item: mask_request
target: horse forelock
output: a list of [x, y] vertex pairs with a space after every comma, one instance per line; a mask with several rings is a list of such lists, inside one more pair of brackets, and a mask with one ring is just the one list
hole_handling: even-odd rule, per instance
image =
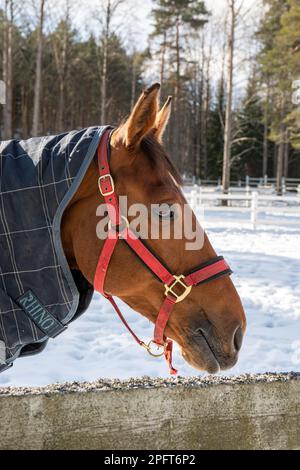
[[141, 142], [141, 149], [142, 151], [148, 159], [150, 163], [156, 170], [160, 175], [164, 183], [174, 186], [174, 183], [180, 187], [184, 184], [181, 176], [179, 172], [171, 160], [169, 156], [164, 148], [152, 134], [146, 135]]

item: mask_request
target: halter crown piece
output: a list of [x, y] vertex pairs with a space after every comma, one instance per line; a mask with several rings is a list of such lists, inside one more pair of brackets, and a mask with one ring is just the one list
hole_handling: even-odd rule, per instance
[[[201, 265], [186, 275], [173, 275], [147, 247], [141, 239], [132, 231], [126, 218], [120, 214], [118, 199], [115, 192], [114, 181], [110, 171], [108, 156], [110, 152], [110, 137], [112, 130], [108, 129], [103, 135], [98, 147], [99, 181], [99, 190], [105, 201], [110, 221], [108, 235], [99, 258], [94, 279], [94, 288], [109, 300], [123, 323], [138, 344], [146, 349], [151, 356], [158, 357], [164, 355], [169, 365], [170, 374], [175, 375], [177, 371], [172, 365], [172, 354], [173, 342], [165, 336], [164, 332], [171, 313], [176, 303], [183, 301], [190, 293], [193, 287], [225, 275], [230, 275], [232, 271], [223, 257], [217, 257]], [[156, 319], [153, 339], [147, 344], [138, 338], [126, 321], [112, 296], [106, 293], [104, 287], [106, 275], [114, 250], [119, 239], [124, 241], [135, 253], [139, 258], [165, 286], [165, 297]], [[162, 352], [158, 353], [152, 350], [155, 344]]]

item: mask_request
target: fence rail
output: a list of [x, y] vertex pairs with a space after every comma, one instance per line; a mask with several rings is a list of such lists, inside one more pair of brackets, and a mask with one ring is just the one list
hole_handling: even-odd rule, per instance
[[[199, 208], [203, 208], [207, 215], [207, 211], [215, 212], [221, 210], [224, 214], [230, 212], [249, 213], [249, 221], [254, 229], [259, 223], [266, 224], [280, 224], [284, 221], [290, 225], [295, 225], [300, 227], [300, 198], [297, 196], [278, 196], [261, 194], [256, 191], [247, 192], [244, 194], [225, 194], [214, 192], [205, 192], [198, 186], [194, 186], [192, 190], [186, 192], [186, 196], [188, 201], [195, 211]], [[262, 219], [258, 216], [262, 213], [268, 216], [277, 216], [277, 219], [271, 220], [267, 218]], [[245, 219], [238, 219], [234, 216], [234, 220], [238, 222], [245, 222]], [[277, 220], [280, 214], [284, 219]], [[291, 219], [294, 216], [296, 220]], [[289, 216], [288, 220], [285, 216]]]
[[[238, 180], [232, 181], [230, 183], [232, 188], [273, 188], [275, 189], [277, 182], [276, 178], [264, 177], [251, 177], [247, 176], [246, 178]], [[282, 177], [282, 188], [283, 192], [290, 191], [300, 191], [300, 178], [288, 178]], [[199, 180], [198, 185], [210, 187], [215, 186], [221, 187], [222, 183], [220, 178], [216, 180], [204, 179]], [[196, 178], [185, 178], [185, 184], [188, 186], [192, 186], [197, 183]]]
[[252, 376], [178, 379], [174, 380], [143, 378], [122, 382], [102, 380], [93, 383], [52, 385], [42, 389], [5, 389], [0, 390], [0, 450], [28, 449], [33, 450], [97, 449], [112, 450], [154, 449], [159, 450], [266, 449], [300, 449], [300, 385], [299, 374], [286, 374], [263, 374]]

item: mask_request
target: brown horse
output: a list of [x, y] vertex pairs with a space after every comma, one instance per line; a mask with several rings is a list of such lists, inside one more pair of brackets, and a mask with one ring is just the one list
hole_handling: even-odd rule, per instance
[[[155, 84], [144, 92], [140, 97], [127, 121], [119, 126], [113, 133], [110, 142], [111, 151], [110, 166], [115, 184], [115, 190], [118, 196], [127, 195], [128, 205], [141, 202], [149, 208], [152, 203], [187, 204], [181, 189], [181, 178], [166, 154], [161, 144], [163, 134], [169, 119], [171, 107], [171, 98], [159, 112], [160, 85]], [[166, 335], [176, 341], [182, 349], [183, 357], [195, 368], [213, 373], [232, 367], [236, 363], [246, 325], [245, 315], [238, 293], [229, 277], [223, 277], [194, 288], [184, 302], [176, 304], [166, 328]], [[99, 221], [95, 213], [100, 201], [98, 185], [99, 171], [95, 157], [79, 189], [65, 213], [62, 226], [62, 241], [70, 268], [79, 269], [89, 282], [93, 284], [96, 267], [104, 242], [96, 236], [96, 226]], [[132, 308], [154, 323], [164, 295], [163, 286], [124, 243], [119, 243], [112, 257], [105, 283], [105, 291], [120, 298]], [[217, 256], [205, 233], [202, 250], [185, 250], [187, 239], [167, 239], [149, 240], [148, 245], [168, 266], [172, 273], [179, 275]], [[194, 216], [194, 221], [197, 230], [202, 231]]]

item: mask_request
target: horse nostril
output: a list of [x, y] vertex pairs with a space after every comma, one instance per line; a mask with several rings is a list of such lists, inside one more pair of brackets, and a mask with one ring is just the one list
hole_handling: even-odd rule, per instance
[[237, 352], [238, 351], [241, 349], [243, 338], [243, 332], [241, 327], [240, 327], [235, 331], [234, 338], [234, 346]]

